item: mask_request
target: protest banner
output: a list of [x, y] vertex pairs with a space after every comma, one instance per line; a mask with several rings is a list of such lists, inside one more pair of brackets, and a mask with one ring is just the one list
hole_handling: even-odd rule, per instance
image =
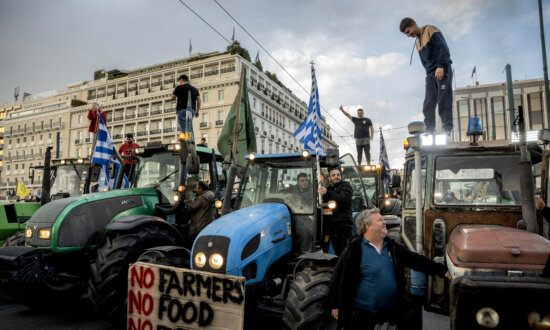
[[213, 329], [243, 329], [244, 319], [244, 306], [245, 278], [241, 277], [197, 271], [186, 269], [138, 262], [129, 266], [128, 275], [128, 291], [127, 330]]

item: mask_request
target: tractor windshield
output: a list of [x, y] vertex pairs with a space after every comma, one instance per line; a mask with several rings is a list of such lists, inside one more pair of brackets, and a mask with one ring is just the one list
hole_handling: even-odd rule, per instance
[[55, 175], [52, 179], [50, 193], [52, 195], [63, 193], [68, 193], [70, 197], [78, 196], [80, 195], [83, 171], [87, 169], [87, 165], [81, 164], [69, 164], [65, 165], [60, 165], [56, 167]]
[[177, 189], [179, 166], [179, 160], [178, 155], [170, 152], [158, 152], [140, 156], [134, 181], [134, 187], [149, 187], [158, 186], [157, 188], [161, 193], [163, 197], [163, 202], [171, 201], [174, 194]]
[[243, 179], [240, 196], [237, 206], [238, 209], [271, 201], [286, 203], [294, 214], [312, 214], [314, 209], [314, 204], [316, 189], [313, 189], [313, 164], [311, 160], [296, 159], [271, 159], [268, 161], [257, 160], [251, 163]]
[[435, 164], [436, 168], [433, 199], [435, 204], [442, 205], [454, 204], [463, 205], [520, 205], [520, 183], [516, 165], [520, 160], [520, 155], [496, 155], [486, 156], [450, 157], [437, 157]]

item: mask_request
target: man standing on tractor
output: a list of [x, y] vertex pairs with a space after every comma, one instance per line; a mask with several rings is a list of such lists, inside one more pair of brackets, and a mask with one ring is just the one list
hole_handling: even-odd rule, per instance
[[370, 119], [366, 117], [364, 117], [364, 113], [363, 109], [357, 109], [357, 117], [353, 117], [340, 106], [339, 110], [340, 109], [346, 117], [348, 117], [353, 123], [355, 127], [354, 132], [354, 136], [356, 143], [356, 147], [358, 159], [358, 164], [360, 167], [362, 160], [362, 153], [364, 149], [367, 164], [370, 164], [371, 159], [370, 152], [370, 142], [373, 138], [374, 130], [372, 123]]
[[410, 268], [433, 275], [445, 276], [451, 281], [450, 275], [446, 267], [414, 252], [410, 252], [402, 245], [387, 237], [386, 223], [378, 208], [362, 211], [355, 223], [358, 234], [348, 242], [346, 247], [339, 259], [330, 283], [330, 295], [333, 317], [338, 320], [338, 329], [374, 329], [376, 325], [388, 322], [397, 325], [399, 329], [414, 328], [414, 324], [406, 324], [403, 315], [408, 315], [411, 308], [405, 299], [405, 266]]
[[118, 152], [123, 157], [124, 161], [124, 173], [127, 177], [130, 182], [133, 178], [133, 174], [135, 170], [137, 163], [137, 157], [133, 151], [141, 146], [133, 141], [133, 134], [129, 133], [126, 136], [126, 142], [120, 146]]
[[[194, 141], [192, 122], [193, 117], [198, 117], [201, 104], [201, 100], [199, 96], [199, 91], [189, 83], [188, 75], [182, 74], [184, 75], [179, 76], [178, 81], [179, 85], [176, 87], [171, 95], [171, 100], [177, 99], [177, 116], [179, 128], [182, 133], [189, 133], [189, 141]], [[189, 122], [189, 127], [185, 124]]]
[[352, 236], [352, 230], [353, 226], [351, 202], [353, 194], [353, 190], [350, 183], [342, 181], [340, 170], [336, 167], [329, 170], [329, 186], [326, 188], [322, 186], [318, 188], [318, 192], [323, 195], [323, 202], [336, 201], [336, 208], [332, 210], [333, 214], [324, 217], [327, 228], [327, 232], [331, 239], [335, 254], [339, 256], [342, 252], [346, 245], [347, 240]]
[[445, 133], [449, 136], [453, 128], [452, 111], [452, 74], [451, 61], [449, 49], [441, 32], [437, 27], [430, 25], [419, 27], [413, 19], [408, 17], [403, 19], [400, 24], [400, 31], [408, 37], [416, 38], [416, 48], [418, 52], [422, 63], [426, 71], [425, 88], [425, 97], [423, 107], [424, 120], [426, 127], [426, 132], [430, 134], [435, 134], [435, 109], [437, 104]]

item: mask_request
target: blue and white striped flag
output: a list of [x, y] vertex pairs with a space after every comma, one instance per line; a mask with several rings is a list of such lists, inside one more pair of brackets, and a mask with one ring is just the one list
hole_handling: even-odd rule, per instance
[[386, 149], [385, 143], [382, 132], [382, 130], [380, 127], [380, 148], [379, 163], [383, 166], [384, 166], [386, 170], [385, 175], [385, 183], [386, 181], [385, 191], [387, 191], [390, 183], [391, 181], [391, 176], [389, 172], [390, 168], [388, 157]]
[[233, 43], [235, 40], [235, 29], [233, 26], [233, 32], [231, 40]]
[[[110, 136], [102, 117], [98, 116], [100, 120], [98, 130], [98, 134], [94, 151], [92, 157], [92, 163], [102, 165], [103, 180], [100, 180], [100, 191], [104, 187], [110, 189], [114, 189], [115, 185], [115, 180], [110, 180], [109, 175], [109, 168], [110, 164], [114, 164], [115, 168], [115, 178], [117, 177], [120, 166], [120, 162], [114, 157], [114, 144], [110, 137]], [[124, 174], [124, 178], [122, 188], [129, 187], [128, 180]]]
[[293, 135], [303, 144], [305, 149], [309, 150], [313, 150], [317, 152], [321, 152], [323, 151], [321, 143], [321, 120], [319, 98], [314, 66], [312, 65], [311, 69], [312, 77], [312, 86], [310, 99], [309, 103], [308, 114], [305, 120]]
[[258, 50], [254, 63], [257, 63], [259, 60], [259, 50]]
[[189, 55], [191, 55], [192, 49], [191, 37], [189, 40]]

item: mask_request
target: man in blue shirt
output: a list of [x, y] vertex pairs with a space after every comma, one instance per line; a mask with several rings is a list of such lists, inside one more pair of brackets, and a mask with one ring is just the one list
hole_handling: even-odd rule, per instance
[[332, 314], [338, 321], [338, 328], [355, 329], [373, 329], [377, 324], [387, 322], [399, 325], [402, 315], [401, 311], [405, 304], [405, 267], [429, 274], [443, 276], [452, 279], [446, 267], [414, 252], [410, 252], [402, 245], [387, 237], [386, 222], [378, 209], [364, 210], [358, 217], [355, 224], [359, 235], [352, 238], [347, 245], [339, 260], [330, 283], [330, 294], [332, 309]]
[[426, 125], [426, 132], [433, 134], [435, 131], [435, 109], [437, 104], [444, 129], [449, 138], [453, 127], [452, 112], [452, 74], [451, 61], [449, 49], [441, 32], [437, 27], [430, 25], [419, 27], [413, 19], [407, 17], [402, 20], [400, 24], [400, 31], [408, 37], [416, 38], [416, 48], [418, 52], [422, 63], [426, 71], [425, 88], [425, 97], [423, 107], [424, 121]]

